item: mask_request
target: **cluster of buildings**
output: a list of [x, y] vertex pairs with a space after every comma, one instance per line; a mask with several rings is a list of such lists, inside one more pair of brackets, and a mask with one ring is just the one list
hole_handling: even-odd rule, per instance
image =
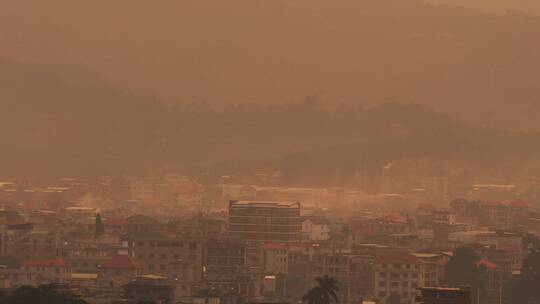
[[[445, 268], [456, 247], [464, 245], [474, 248], [481, 256], [479, 262], [488, 272], [487, 297], [497, 298], [503, 285], [511, 277], [519, 274], [527, 249], [523, 240], [526, 235], [540, 232], [538, 221], [527, 203], [520, 201], [455, 200], [443, 207], [420, 203], [409, 212], [381, 209], [343, 211], [338, 198], [353, 197], [355, 192], [335, 189], [239, 186], [228, 184], [205, 186], [184, 177], [166, 176], [152, 179], [102, 178], [99, 183], [90, 185], [66, 179], [59, 186], [38, 188], [7, 183], [0, 188], [0, 272], [0, 287], [9, 291], [27, 285], [58, 284], [68, 286], [89, 303], [137, 303], [143, 301], [159, 303], [213, 303], [298, 302], [315, 283], [315, 278], [327, 275], [336, 279], [339, 286], [339, 298], [342, 303], [386, 303], [391, 298], [399, 297], [401, 303], [415, 303], [419, 298], [430, 304], [430, 294], [466, 294], [466, 290], [450, 290], [444, 283]], [[107, 202], [102, 206], [72, 206], [90, 193]], [[175, 208], [176, 212], [154, 212], [164, 208]], [[209, 208], [207, 201], [216, 202], [216, 209]]]

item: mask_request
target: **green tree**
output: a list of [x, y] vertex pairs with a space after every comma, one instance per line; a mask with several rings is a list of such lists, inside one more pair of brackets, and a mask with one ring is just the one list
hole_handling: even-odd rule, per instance
[[8, 297], [4, 291], [0, 290], [0, 304], [8, 303]]
[[0, 303], [19, 304], [39, 303], [42, 304], [87, 304], [85, 301], [69, 295], [57, 293], [52, 285], [44, 285], [37, 288], [26, 286], [21, 287], [14, 291], [10, 296], [6, 297], [5, 302]]
[[535, 235], [530, 233], [526, 233], [523, 238], [523, 247], [527, 250], [533, 249], [538, 247], [540, 244], [539, 238]]
[[537, 246], [529, 252], [523, 263], [522, 272], [521, 276], [519, 278], [511, 280], [505, 286], [503, 295], [506, 303], [538, 303], [540, 298], [540, 246]]
[[100, 213], [97, 213], [95, 221], [95, 238], [97, 239], [102, 236], [105, 232], [104, 225], [103, 225]]
[[326, 274], [324, 277], [320, 277], [316, 278], [317, 286], [308, 291], [308, 293], [301, 299], [308, 304], [323, 304], [338, 303], [338, 298], [337, 293], [339, 289], [337, 285], [337, 281], [333, 278], [329, 277]]
[[455, 249], [453, 255], [445, 267], [445, 281], [447, 285], [456, 287], [459, 286], [470, 286], [473, 291], [473, 298], [477, 300], [479, 292], [480, 296], [484, 290], [487, 279], [486, 269], [483, 265], [479, 265], [480, 257], [474, 250], [468, 247], [462, 246]]

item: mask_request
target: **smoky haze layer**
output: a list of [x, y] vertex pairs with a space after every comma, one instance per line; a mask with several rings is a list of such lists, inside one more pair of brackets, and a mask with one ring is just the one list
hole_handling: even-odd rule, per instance
[[383, 104], [365, 109], [344, 105], [330, 110], [316, 97], [308, 97], [302, 102], [271, 105], [250, 104], [228, 105], [218, 111], [203, 102], [173, 105], [117, 88], [88, 70], [59, 65], [46, 65], [0, 60], [0, 90], [3, 109], [0, 113], [0, 133], [3, 143], [0, 153], [0, 165], [3, 175], [44, 176], [93, 176], [105, 174], [151, 174], [167, 172], [205, 172], [215, 176], [237, 172], [262, 172], [280, 169], [286, 182], [307, 185], [344, 184], [365, 173], [376, 176], [386, 164], [396, 161], [419, 160], [436, 165], [444, 172], [468, 170], [487, 177], [520, 177], [539, 168], [540, 135], [533, 133], [520, 133], [485, 129], [413, 104]]
[[459, 6], [476, 9], [489, 12], [503, 13], [509, 10], [517, 10], [538, 15], [540, 14], [540, 2], [533, 0], [427, 0], [426, 2], [430, 3], [439, 4], [445, 4]]
[[82, 66], [110, 80], [113, 86], [129, 88], [137, 94], [156, 96], [170, 104], [181, 104], [204, 101], [221, 107], [234, 103], [278, 104], [303, 100], [305, 96], [318, 95], [328, 104], [371, 105], [394, 101], [413, 102], [461, 117], [479, 124], [520, 130], [539, 130], [538, 113], [540, 90], [537, 81], [540, 77], [540, 18], [517, 12], [495, 15], [455, 7], [426, 5], [422, 1], [406, 0], [339, 0], [335, 1], [317, 0], [235, 0], [127, 1], [34, 1], [12, 1], [0, 9], [0, 55], [13, 60], [40, 63]]

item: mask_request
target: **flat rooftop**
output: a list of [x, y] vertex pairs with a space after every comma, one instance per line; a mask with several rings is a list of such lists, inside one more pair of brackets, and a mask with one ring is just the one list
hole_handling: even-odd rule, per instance
[[268, 201], [231, 201], [231, 206], [240, 207], [258, 207], [262, 208], [266, 207], [275, 208], [298, 208], [300, 204], [299, 202], [290, 202]]

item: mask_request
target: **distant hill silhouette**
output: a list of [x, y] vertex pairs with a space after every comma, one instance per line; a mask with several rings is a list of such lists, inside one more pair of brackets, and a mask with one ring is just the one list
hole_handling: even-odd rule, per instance
[[162, 170], [230, 172], [281, 169], [289, 180], [317, 183], [349, 179], [367, 166], [375, 170], [396, 159], [423, 158], [442, 163], [451, 163], [457, 168], [475, 169], [484, 174], [497, 174], [520, 175], [528, 165], [537, 161], [540, 149], [540, 136], [534, 133], [519, 133], [486, 129], [427, 109], [419, 105], [391, 103], [367, 108], [345, 106], [327, 110], [317, 97], [311, 97], [302, 102], [271, 105], [244, 104], [230, 105], [221, 110], [216, 110], [203, 103], [167, 105], [154, 98], [144, 97], [117, 88], [88, 71], [65, 66], [32, 64], [1, 60], [0, 65], [0, 98], [3, 109], [0, 113], [0, 134], [2, 141], [0, 152], [0, 166], [4, 174], [66, 175], [127, 174]]
[[428, 3], [454, 5], [459, 6], [491, 12], [503, 13], [512, 10], [517, 10], [525, 12], [532, 14], [540, 15], [540, 2], [533, 0], [427, 0]]
[[0, 55], [26, 61], [86, 66], [121, 86], [150, 95], [154, 95], [170, 103], [187, 103], [205, 101], [212, 105], [224, 106], [235, 103], [273, 104], [298, 101], [309, 95], [319, 95], [326, 103], [369, 106], [389, 102], [412, 102], [455, 115], [475, 123], [508, 129], [539, 130], [540, 62], [540, 17], [514, 11], [499, 15], [448, 6], [425, 5], [422, 0], [189, 0], [152, 2], [136, 0], [91, 1], [81, 4], [68, 0], [34, 1], [13, 1], [0, 10]]

